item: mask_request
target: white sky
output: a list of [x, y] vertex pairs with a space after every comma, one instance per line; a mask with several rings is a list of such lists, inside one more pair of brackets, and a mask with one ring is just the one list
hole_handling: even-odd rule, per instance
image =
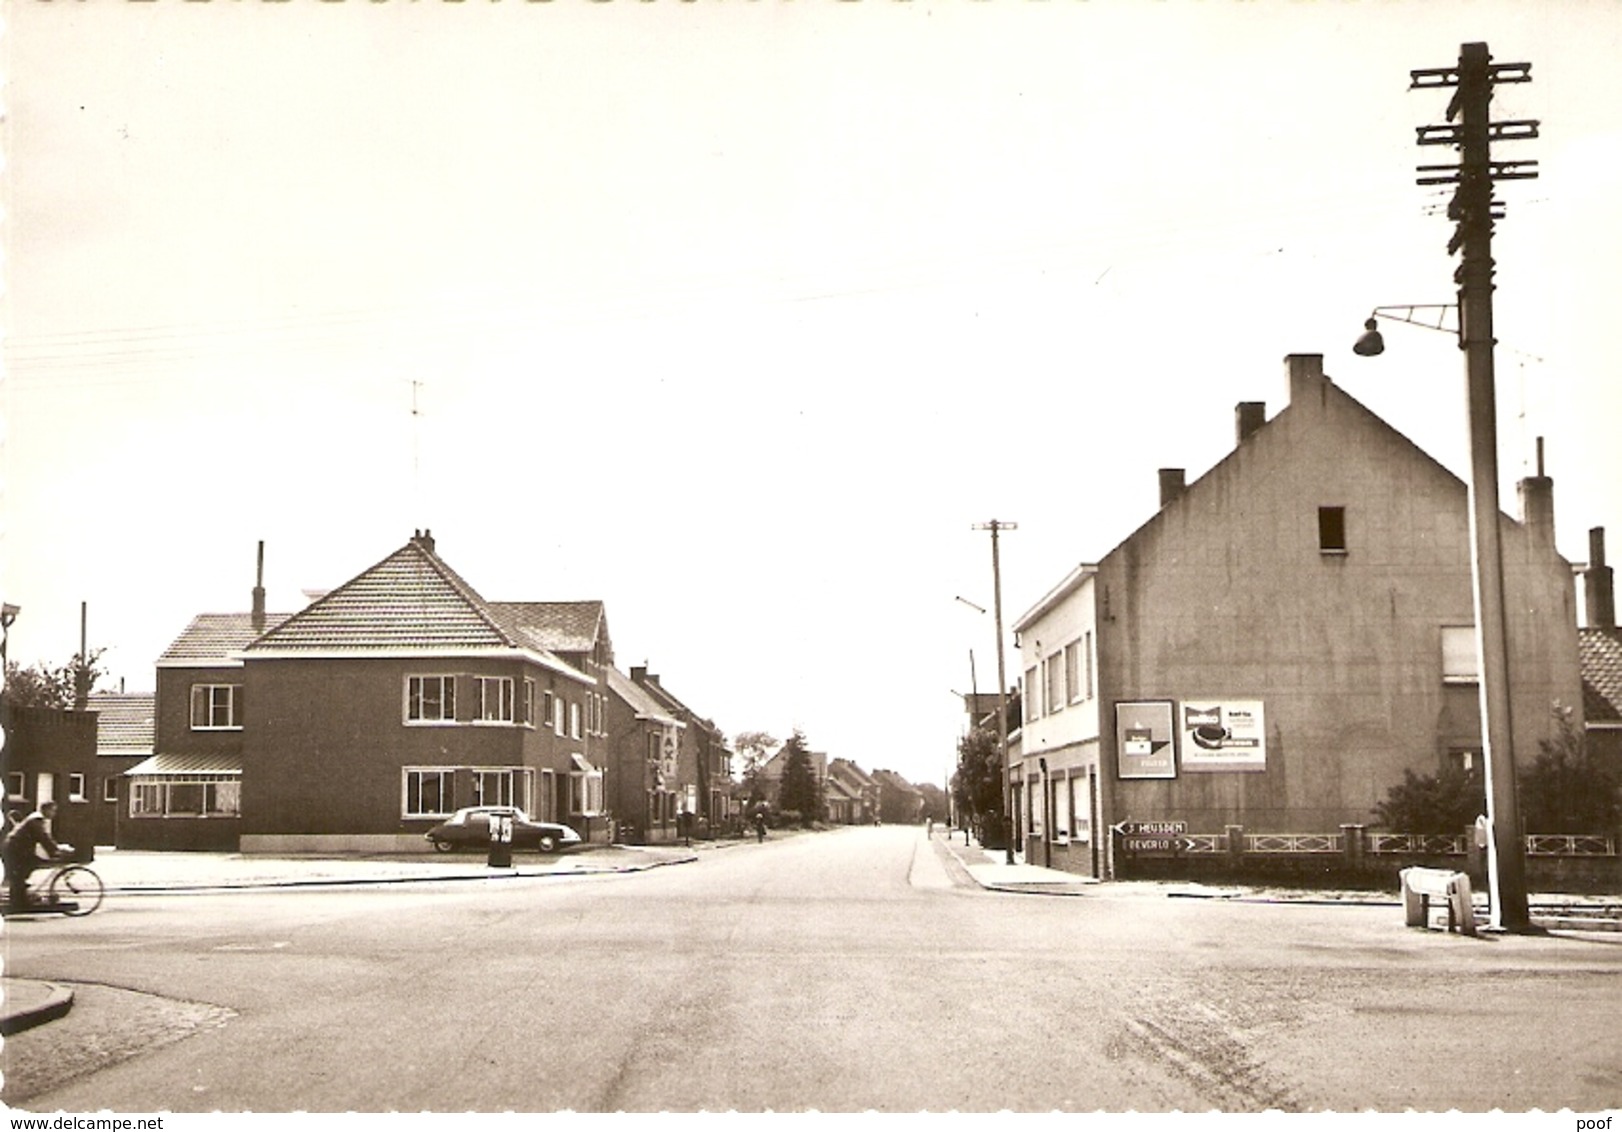
[[996, 687], [992, 621], [953, 599], [993, 604], [989, 540], [976, 521], [1017, 521], [1002, 541], [1004, 618], [1010, 623], [1079, 561], [1097, 560], [1153, 513], [1160, 466], [1201, 474], [1230, 450], [1236, 402], [1284, 403], [1283, 355], [1323, 352], [1330, 376], [1462, 476], [1466, 469], [1461, 357], [1451, 336], [1386, 322], [1387, 355], [1355, 359], [1349, 348], [1373, 305], [1454, 301], [1444, 190], [1415, 186], [1414, 165], [1454, 157], [1413, 143], [1415, 126], [1443, 121], [1447, 92], [1408, 90], [1410, 69], [1452, 65], [1464, 41], [1487, 41], [1497, 62], [1532, 62], [1532, 84], [1499, 87], [1494, 117], [1541, 119], [1540, 140], [1496, 146], [1495, 157], [1538, 159], [1541, 180], [1504, 185], [1497, 300], [1504, 506], [1544, 435], [1563, 554], [1585, 560], [1589, 527], [1606, 525], [1622, 558], [1622, 457], [1615, 442], [1622, 300], [1622, 9], [1613, 0], [1073, 3], [319, 4], [6, 4], [3, 593], [20, 607], [10, 658], [62, 663], [78, 648], [81, 601], [116, 688], [150, 689], [155, 658], [196, 613], [247, 609], [261, 539], [272, 609], [300, 608], [303, 589], [335, 587], [430, 526], [447, 561], [490, 600], [604, 599], [622, 669], [644, 662], [726, 731], [803, 729], [814, 747], [921, 781], [943, 781], [963, 722], [955, 692]]

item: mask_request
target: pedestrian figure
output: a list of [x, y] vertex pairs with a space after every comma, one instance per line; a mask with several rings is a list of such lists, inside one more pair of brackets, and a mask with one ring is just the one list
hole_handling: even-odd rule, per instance
[[932, 816], [926, 818], [926, 837], [932, 837], [933, 821]]

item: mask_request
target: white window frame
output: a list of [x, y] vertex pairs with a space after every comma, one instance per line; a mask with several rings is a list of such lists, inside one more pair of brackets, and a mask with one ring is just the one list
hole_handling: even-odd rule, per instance
[[117, 787], [118, 781], [116, 777], [111, 775], [103, 780], [103, 801], [109, 803], [116, 803], [118, 800], [118, 794]]
[[[240, 817], [240, 776], [218, 774], [189, 774], [169, 777], [137, 778], [131, 780], [129, 817], [139, 819], [170, 818], [178, 819], [229, 818]], [[196, 808], [177, 806], [177, 795], [183, 799], [194, 789], [198, 791], [200, 803]]]
[[[455, 768], [443, 766], [402, 767], [402, 784], [401, 807], [402, 818], [411, 820], [448, 817], [455, 812]], [[431, 777], [439, 786], [438, 797], [439, 809], [424, 809], [421, 804], [423, 795], [422, 784]], [[416, 799], [418, 804], [416, 808], [412, 807], [412, 784], [414, 777], [417, 782]]]
[[478, 714], [474, 722], [510, 724], [515, 723], [515, 684], [512, 677], [497, 677], [481, 676], [477, 678], [478, 692]]
[[554, 694], [552, 702], [552, 729], [557, 736], [565, 736], [565, 702], [560, 695]]
[[1079, 658], [1081, 643], [1078, 639], [1067, 644], [1064, 649], [1064, 685], [1066, 702], [1070, 704], [1081, 702], [1084, 698], [1081, 692], [1080, 678], [1081, 670]]
[[569, 705], [569, 728], [570, 736], [577, 740], [582, 738], [580, 703], [572, 700]]
[[591, 817], [600, 816], [602, 812], [603, 798], [604, 775], [602, 770], [597, 769], [587, 772], [578, 770], [570, 772], [569, 777], [570, 786], [568, 804], [570, 816]]
[[16, 771], [6, 773], [6, 793], [8, 799], [22, 799], [26, 797], [26, 776], [24, 772]]
[[85, 794], [86, 784], [86, 776], [82, 773], [68, 773], [68, 802], [84, 802], [88, 800]]
[[532, 677], [525, 677], [523, 681], [524, 691], [524, 710], [523, 725], [531, 729], [535, 728], [535, 713], [537, 698], [537, 683]]
[[1067, 700], [1062, 694], [1063, 680], [1063, 666], [1062, 651], [1050, 655], [1044, 662], [1044, 702], [1049, 715], [1057, 713], [1066, 706]]
[[[454, 674], [435, 673], [407, 674], [403, 684], [403, 719], [407, 726], [441, 726], [456, 723], [456, 678]], [[425, 714], [424, 708], [431, 702], [424, 692], [430, 680], [439, 684], [439, 697], [432, 702], [437, 703], [438, 713], [432, 716]]]
[[[195, 731], [238, 731], [242, 729], [239, 704], [242, 684], [228, 684], [200, 683], [191, 685], [190, 714], [190, 730]], [[222, 723], [214, 721], [219, 710], [223, 705], [226, 722]], [[220, 692], [224, 693], [223, 704], [218, 697]]]

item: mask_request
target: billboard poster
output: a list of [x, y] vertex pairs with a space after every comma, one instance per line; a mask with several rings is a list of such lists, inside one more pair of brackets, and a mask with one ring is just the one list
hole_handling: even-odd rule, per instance
[[1212, 699], [1182, 701], [1179, 724], [1182, 768], [1185, 772], [1266, 771], [1265, 732], [1262, 701]]
[[1125, 779], [1175, 778], [1173, 706], [1170, 701], [1116, 703], [1116, 733], [1118, 757], [1118, 778]]

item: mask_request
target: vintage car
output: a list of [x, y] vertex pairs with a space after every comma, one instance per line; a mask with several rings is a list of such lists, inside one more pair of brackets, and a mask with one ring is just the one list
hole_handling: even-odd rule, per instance
[[495, 814], [511, 819], [511, 846], [515, 849], [537, 849], [545, 854], [559, 852], [579, 844], [582, 840], [576, 831], [565, 825], [534, 820], [517, 807], [505, 806], [476, 806], [459, 809], [451, 817], [429, 829], [424, 836], [438, 851], [448, 852], [458, 848], [489, 848], [491, 819]]

